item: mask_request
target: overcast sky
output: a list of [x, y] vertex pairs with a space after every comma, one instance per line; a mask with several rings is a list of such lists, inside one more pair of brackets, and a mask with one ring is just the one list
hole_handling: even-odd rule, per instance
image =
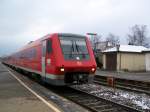
[[72, 33], [85, 34], [88, 32], [92, 32], [100, 34], [105, 38], [109, 32], [113, 33], [119, 36], [122, 44], [125, 44], [126, 39], [128, 31], [129, 33], [129, 28], [136, 24], [142, 24], [147, 25], [150, 33], [150, 0], [0, 0], [0, 55], [8, 54], [15, 51], [15, 50], [28, 43], [29, 41], [37, 39], [49, 33], [58, 32], [67, 32]]

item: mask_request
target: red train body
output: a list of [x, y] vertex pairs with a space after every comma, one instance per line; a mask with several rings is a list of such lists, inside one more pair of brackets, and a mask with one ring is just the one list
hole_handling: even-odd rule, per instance
[[78, 83], [87, 83], [92, 81], [96, 68], [96, 64], [92, 49], [90, 43], [90, 42], [87, 37], [81, 35], [62, 33], [53, 33], [55, 34], [50, 34], [45, 36], [42, 38], [35, 41], [31, 42], [17, 52], [9, 56], [4, 59], [4, 63], [5, 63], [16, 68], [29, 72], [40, 76], [41, 79], [46, 82], [55, 85], [64, 85]]

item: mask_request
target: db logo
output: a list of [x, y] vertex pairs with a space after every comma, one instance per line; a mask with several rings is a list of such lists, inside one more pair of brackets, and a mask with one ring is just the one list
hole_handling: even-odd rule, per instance
[[77, 61], [77, 65], [82, 65], [82, 62]]

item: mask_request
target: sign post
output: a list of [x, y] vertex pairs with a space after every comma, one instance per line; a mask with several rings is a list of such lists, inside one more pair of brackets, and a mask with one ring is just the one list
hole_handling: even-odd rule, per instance
[[113, 77], [107, 77], [107, 84], [113, 88], [114, 90], [114, 94], [115, 92], [115, 78]]

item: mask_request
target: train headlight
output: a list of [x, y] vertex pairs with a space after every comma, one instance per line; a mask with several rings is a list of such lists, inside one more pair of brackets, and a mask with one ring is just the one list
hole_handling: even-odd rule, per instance
[[63, 72], [64, 72], [64, 68], [60, 68], [60, 71]]
[[95, 70], [95, 68], [92, 68], [91, 71], [94, 72]]

